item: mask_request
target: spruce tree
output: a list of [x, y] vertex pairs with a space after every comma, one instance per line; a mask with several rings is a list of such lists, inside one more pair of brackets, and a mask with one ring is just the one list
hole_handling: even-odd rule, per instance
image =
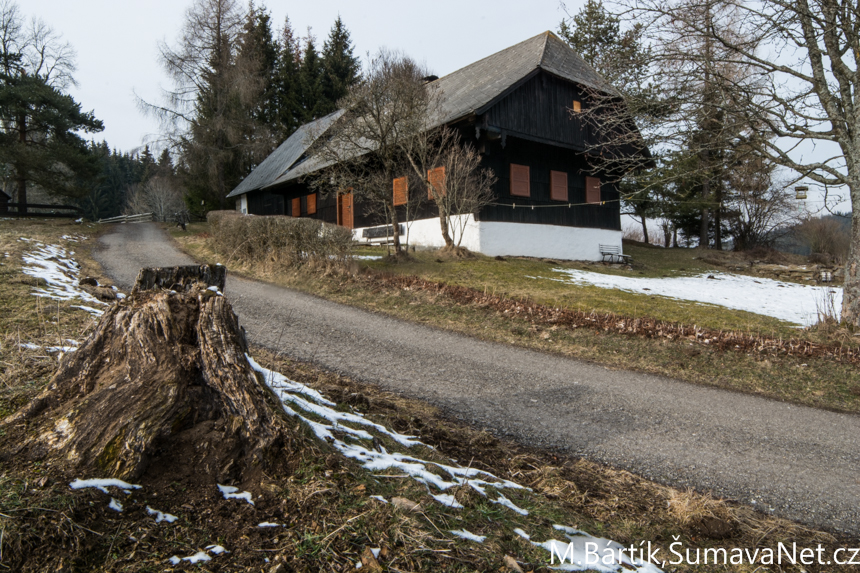
[[304, 114], [301, 103], [300, 69], [302, 60], [300, 44], [287, 17], [280, 38], [276, 73], [274, 81], [275, 85], [273, 100], [276, 106], [276, 118], [273, 124], [279, 141], [283, 141], [293, 133], [303, 122]]
[[323, 71], [321, 58], [315, 47], [315, 39], [309, 29], [304, 48], [299, 74], [299, 88], [302, 113], [301, 123], [306, 123], [325, 115], [325, 111], [328, 107], [323, 99], [321, 80]]
[[339, 16], [338, 16], [323, 47], [321, 89], [322, 101], [320, 108], [323, 115], [336, 111], [338, 102], [347, 92], [349, 87], [357, 81], [360, 67], [359, 60], [354, 54], [354, 50], [349, 33]]

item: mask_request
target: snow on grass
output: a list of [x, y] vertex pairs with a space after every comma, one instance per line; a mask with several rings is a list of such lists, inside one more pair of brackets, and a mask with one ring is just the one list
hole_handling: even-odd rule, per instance
[[77, 479], [69, 484], [71, 488], [76, 490], [81, 489], [94, 487], [107, 494], [111, 493], [105, 488], [110, 487], [116, 487], [121, 489], [128, 494], [133, 489], [140, 489], [143, 487], [139, 485], [130, 484], [122, 480], [110, 478], [97, 478], [85, 480]]
[[122, 512], [123, 511], [123, 507], [121, 503], [117, 500], [115, 498], [111, 498], [111, 501], [108, 506], [109, 508], [114, 510], [118, 512]]
[[147, 514], [155, 516], [156, 523], [160, 523], [163, 521], [170, 523], [172, 523], [178, 519], [178, 517], [174, 515], [167, 513], [162, 512], [154, 509], [149, 506], [146, 506], [146, 510]]
[[204, 548], [207, 550], [212, 553], [216, 555], [219, 555], [223, 553], [230, 553], [223, 546], [217, 545], [211, 545]]
[[457, 501], [453, 495], [447, 494], [440, 494], [436, 495], [430, 494], [434, 499], [446, 506], [451, 507], [457, 509], [461, 509], [465, 507]]
[[458, 537], [479, 543], [483, 543], [486, 538], [486, 536], [475, 535], [464, 529], [459, 530], [450, 530], [450, 534], [451, 533]]
[[[22, 256], [25, 265], [22, 271], [29, 276], [42, 279], [48, 284], [43, 288], [37, 288], [32, 291], [34, 295], [62, 301], [68, 301], [79, 300], [85, 303], [104, 306], [106, 304], [79, 288], [78, 276], [80, 265], [71, 258], [72, 253], [68, 253], [65, 249], [56, 245], [45, 245], [37, 241], [32, 241], [21, 238], [21, 240], [34, 243], [36, 248]], [[97, 316], [101, 315], [104, 311], [92, 306], [74, 304], [73, 308], [79, 308]]]
[[[503, 506], [522, 516], [528, 516], [530, 512], [519, 507], [497, 491], [505, 489], [514, 489], [527, 492], [532, 491], [514, 482], [500, 478], [486, 471], [460, 466], [453, 462], [449, 465], [398, 452], [388, 452], [369, 431], [373, 431], [390, 438], [403, 447], [426, 446], [412, 436], [404, 436], [365, 419], [360, 413], [346, 414], [334, 410], [335, 404], [314, 390], [261, 366], [248, 356], [249, 363], [281, 400], [283, 411], [307, 424], [319, 439], [328, 443], [346, 457], [354, 459], [371, 472], [397, 470], [426, 486], [431, 497], [444, 506], [459, 509], [463, 507], [451, 494], [430, 492], [431, 487], [441, 492], [456, 487], [469, 486], [482, 495], [488, 496], [487, 488], [496, 489], [496, 499], [489, 501]], [[542, 543], [530, 542], [549, 551], [554, 548], [561, 551], [559, 557], [564, 555], [570, 545], [574, 558], [584, 557], [585, 546], [616, 550], [623, 546], [613, 541], [595, 537], [572, 527], [558, 525], [554, 528], [567, 536], [570, 541], [565, 543], [551, 539]], [[626, 554], [619, 554], [618, 559], [609, 564], [604, 563], [583, 567], [569, 562], [557, 567], [562, 570], [575, 571], [592, 570], [618, 572], [632, 570], [644, 573], [660, 573], [656, 566], [629, 558]], [[480, 543], [487, 539], [463, 529], [449, 531], [455, 536]], [[531, 538], [523, 529], [517, 528], [513, 532], [527, 540]], [[369, 497], [384, 503], [389, 503], [383, 496], [373, 495]], [[374, 448], [365, 445], [368, 441], [376, 443]], [[310, 419], [309, 414], [326, 422]], [[356, 429], [346, 424], [360, 425]]]
[[499, 493], [497, 500], [490, 500], [494, 503], [507, 507], [512, 510], [521, 515], [525, 516], [530, 515], [528, 511], [517, 506], [507, 498]]
[[818, 319], [818, 310], [827, 298], [832, 298], [837, 315], [842, 303], [842, 288], [833, 286], [820, 287], [727, 273], [715, 272], [691, 276], [652, 278], [611, 275], [573, 269], [554, 268], [553, 272], [560, 273], [564, 278], [532, 277], [527, 278], [551, 280], [578, 285], [588, 285], [648, 295], [655, 295], [736, 309], [764, 315], [800, 325], [808, 326], [816, 323]]
[[217, 487], [221, 492], [225, 500], [226, 499], [244, 499], [248, 504], [255, 505], [252, 499], [252, 495], [250, 492], [246, 491], [239, 493], [234, 493], [238, 491], [238, 488], [233, 486], [225, 486], [219, 484]]
[[281, 525], [276, 523], [270, 522], [262, 522], [257, 525], [258, 528], [264, 528], [281, 527]]
[[172, 565], [178, 565], [182, 561], [187, 561], [193, 564], [200, 562], [210, 561], [211, 557], [203, 551], [200, 551], [191, 556], [180, 558], [176, 556], [172, 556], [169, 560]]

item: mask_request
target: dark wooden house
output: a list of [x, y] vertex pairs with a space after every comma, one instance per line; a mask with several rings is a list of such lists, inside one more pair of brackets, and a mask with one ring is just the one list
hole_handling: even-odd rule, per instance
[[[589, 152], [594, 149], [595, 137], [589, 124], [576, 114], [588, 104], [588, 94], [595, 90], [617, 96], [616, 91], [562, 40], [551, 32], [545, 32], [433, 81], [433, 85], [442, 90], [442, 113], [438, 124], [457, 128], [465, 140], [481, 152], [483, 165], [493, 170], [497, 178], [494, 204], [467, 218], [462, 245], [487, 255], [514, 255], [586, 260], [601, 259], [600, 245], [621, 247], [620, 201], [617, 187], [594, 171]], [[341, 113], [337, 112], [299, 128], [228, 195], [236, 200], [236, 209], [245, 213], [263, 215], [281, 214], [296, 217], [313, 217], [355, 229], [357, 240], [385, 233], [374, 228], [384, 222], [367, 215], [350, 194], [328, 194], [322, 197], [311, 191], [303, 179], [321, 166], [307, 153], [311, 144]], [[410, 226], [410, 244], [431, 247], [443, 246], [438, 221], [428, 212]], [[399, 192], [393, 181], [392, 193]]]

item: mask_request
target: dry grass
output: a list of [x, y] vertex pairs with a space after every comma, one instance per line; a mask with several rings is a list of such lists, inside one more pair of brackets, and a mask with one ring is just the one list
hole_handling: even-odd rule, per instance
[[[0, 570], [15, 556], [17, 571], [57, 570], [142, 572], [163, 570], [170, 555], [190, 555], [212, 541], [229, 545], [232, 554], [197, 566], [183, 565], [179, 569], [255, 571], [353, 571], [370, 546], [381, 548], [380, 562], [385, 570], [438, 572], [505, 571], [504, 555], [514, 556], [526, 571], [547, 571], [546, 554], [510, 532], [515, 527], [527, 528], [538, 540], [559, 536], [551, 524], [563, 523], [628, 544], [649, 540], [665, 550], [676, 536], [688, 547], [773, 547], [776, 543], [796, 541], [803, 546], [855, 546], [858, 542], [804, 528], [701, 493], [676, 491], [622, 471], [501, 440], [485, 432], [448, 419], [432, 406], [378, 390], [371, 386], [255, 348], [254, 355], [260, 363], [325, 393], [343, 410], [358, 409], [373, 420], [406, 433], [413, 433], [436, 449], [426, 454], [441, 461], [449, 457], [533, 488], [536, 494], [512, 494], [508, 497], [531, 512], [526, 518], [494, 505], [464, 489], [455, 494], [467, 509], [454, 511], [430, 500], [426, 489], [412, 480], [373, 476], [310, 435], [306, 428], [296, 425], [295, 469], [287, 475], [262, 476], [257, 508], [226, 501], [164, 475], [152, 478], [145, 489], [159, 507], [183, 516], [173, 526], [156, 525], [128, 502], [122, 515], [106, 509], [104, 496], [95, 491], [71, 492], [59, 470], [20, 460], [5, 466], [0, 477]], [[22, 282], [0, 281], [0, 306], [6, 331], [3, 350], [6, 359], [14, 323], [25, 339], [51, 341], [57, 336], [80, 337], [90, 320], [86, 313], [60, 306], [58, 321], [28, 293], [32, 285]], [[341, 296], [358, 296], [360, 305], [375, 301], [390, 310], [418, 299], [423, 317], [457, 323], [472, 319], [473, 309], [446, 304], [443, 297], [431, 301], [428, 293], [385, 292], [363, 298], [357, 285], [339, 284]], [[35, 356], [20, 361], [17, 375], [39, 387], [56, 367], [56, 358]], [[369, 499], [369, 495], [399, 496], [421, 503], [421, 512], [410, 512]], [[529, 330], [525, 322], [489, 316], [491, 326], [524, 327], [525, 336], [546, 343], [561, 335], [556, 329], [547, 340]], [[36, 236], [54, 243], [62, 232], [36, 225], [16, 228], [11, 234]], [[483, 545], [452, 539], [446, 530], [463, 528], [489, 537]], [[10, 261], [27, 249], [23, 246], [0, 267], [4, 279], [20, 279], [20, 266]], [[13, 385], [7, 405], [30, 396], [26, 385]], [[99, 276], [88, 255], [79, 248], [76, 257], [91, 276]], [[684, 571], [752, 571], [756, 568], [696, 566]], [[254, 528], [263, 519], [287, 524], [277, 531]], [[782, 571], [798, 571], [802, 568], [783, 567]], [[477, 314], [483, 325], [489, 317]]]

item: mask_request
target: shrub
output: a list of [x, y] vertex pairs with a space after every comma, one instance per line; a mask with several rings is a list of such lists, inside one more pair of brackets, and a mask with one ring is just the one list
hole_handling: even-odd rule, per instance
[[264, 216], [246, 215], [233, 211], [212, 211], [207, 216], [216, 249], [227, 257], [227, 262], [238, 260], [245, 262], [268, 263], [284, 267], [296, 267], [308, 264], [321, 265], [328, 268], [344, 264], [349, 256], [353, 245], [352, 230], [311, 219], [282, 216]]

